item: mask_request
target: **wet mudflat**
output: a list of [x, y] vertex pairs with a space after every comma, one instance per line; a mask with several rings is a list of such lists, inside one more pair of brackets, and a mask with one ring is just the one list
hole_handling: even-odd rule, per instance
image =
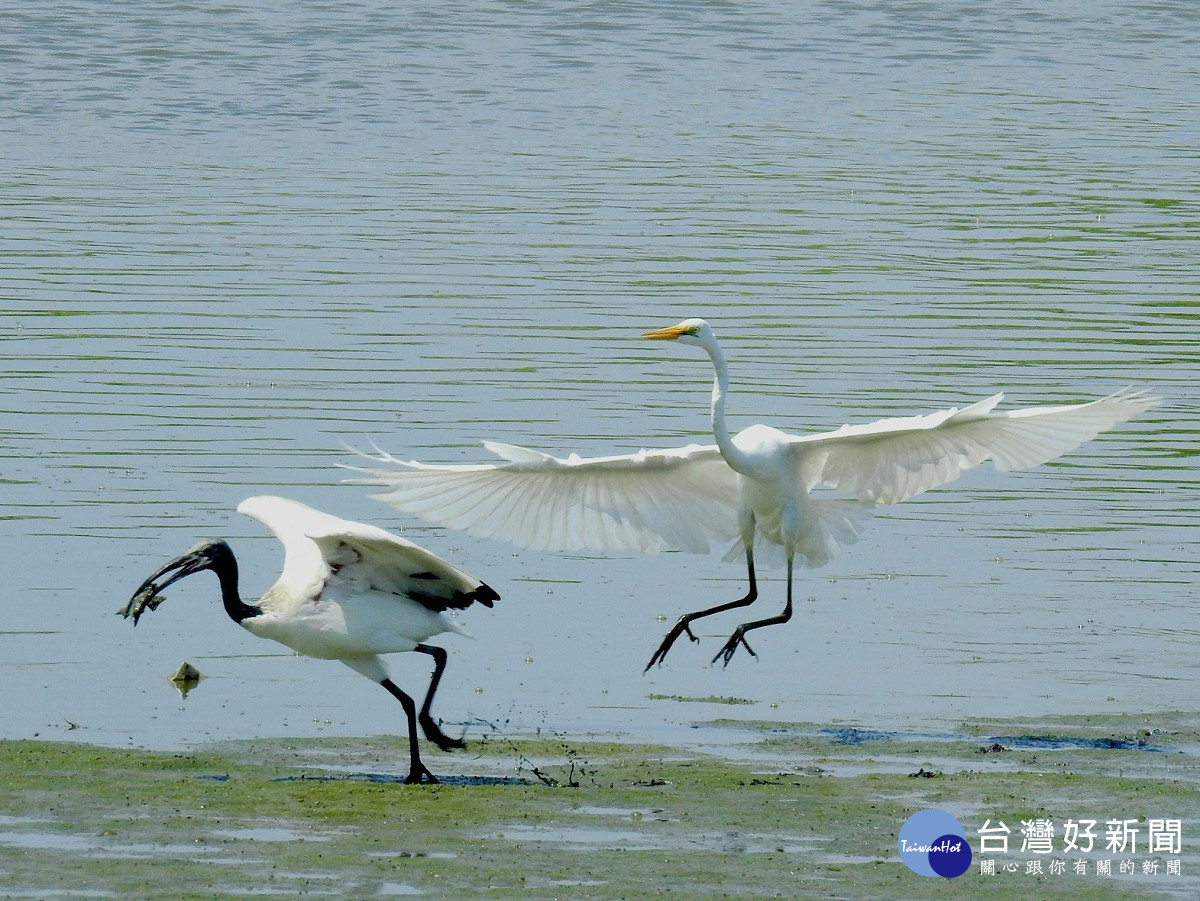
[[[771, 897], [1012, 897], [1014, 892], [1041, 897], [1193, 897], [1198, 888], [1194, 831], [1200, 815], [1200, 714], [968, 722], [942, 736], [799, 724], [714, 723], [697, 730], [697, 744], [679, 747], [543, 736], [515, 738], [497, 733], [454, 755], [425, 750], [440, 786], [402, 786], [407, 758], [403, 739], [339, 738], [222, 743], [174, 753], [57, 742], [0, 742], [0, 897], [123, 897], [156, 898], [275, 896], [514, 898]], [[969, 871], [955, 880], [929, 879], [907, 870], [897, 852], [897, 833], [910, 814], [937, 807], [958, 817], [976, 856]], [[1048, 818], [1056, 830], [1051, 854], [1022, 853], [1021, 822]], [[1181, 819], [1180, 853], [1147, 848], [1149, 820]], [[1062, 824], [1098, 820], [1093, 851], [1063, 851]], [[1105, 850], [1105, 820], [1131, 820], [1138, 846], [1120, 855]], [[1009, 827], [1008, 852], [979, 855], [979, 829], [987, 821]], [[995, 875], [981, 873], [980, 860], [995, 860]], [[1098, 861], [1111, 860], [1111, 875], [1097, 875]]]

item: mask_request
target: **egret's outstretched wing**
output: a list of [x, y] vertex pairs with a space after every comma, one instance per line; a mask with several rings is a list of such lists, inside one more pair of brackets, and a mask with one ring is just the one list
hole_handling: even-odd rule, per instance
[[259, 521], [275, 534], [285, 547], [285, 562], [280, 582], [320, 586], [316, 593], [335, 580], [362, 589], [411, 598], [431, 610], [464, 609], [476, 601], [490, 607], [499, 596], [489, 586], [418, 545], [375, 526], [342, 519], [288, 499], [271, 496], [256, 496], [239, 503], [238, 511]]
[[797, 437], [789, 444], [796, 476], [807, 489], [824, 485], [843, 495], [882, 504], [897, 503], [947, 482], [990, 459], [1001, 472], [1032, 467], [1062, 455], [1107, 430], [1160, 403], [1160, 399], [1143, 390], [1125, 389], [1095, 401], [1074, 405], [1022, 409], [1004, 413], [992, 412], [1003, 395], [996, 395], [966, 407], [921, 416], [887, 419], [816, 435]]
[[385, 486], [386, 490], [373, 496], [401, 510], [438, 524], [525, 547], [548, 550], [627, 549], [654, 552], [673, 549], [705, 554], [713, 541], [723, 543], [737, 537], [738, 480], [715, 446], [692, 445], [682, 448], [606, 457], [560, 459], [531, 449], [486, 441], [483, 446], [507, 461], [501, 464], [435, 465], [400, 460], [383, 452], [365, 456], [376, 466], [346, 467], [365, 474], [353, 483]]

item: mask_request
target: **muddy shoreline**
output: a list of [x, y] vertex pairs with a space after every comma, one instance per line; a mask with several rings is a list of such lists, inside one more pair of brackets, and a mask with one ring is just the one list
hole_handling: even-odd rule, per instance
[[[256, 896], [567, 898], [734, 897], [1011, 897], [1015, 891], [1040, 897], [1194, 897], [1200, 889], [1200, 791], [1200, 713], [967, 722], [945, 735], [920, 735], [808, 724], [714, 722], [703, 731], [731, 733], [718, 750], [591, 738], [488, 734], [457, 754], [423, 750], [440, 786], [400, 785], [408, 763], [404, 740], [387, 737], [249, 741], [206, 745], [180, 752], [109, 748], [63, 741], [0, 741], [0, 897], [79, 897], [196, 898]], [[931, 807], [958, 817], [976, 854], [970, 870], [954, 880], [918, 876], [902, 864], [896, 836], [909, 815]], [[1053, 852], [1022, 853], [1020, 823], [1037, 819], [1058, 824]], [[1099, 839], [1091, 853], [1062, 851], [1064, 822], [1097, 819]], [[1141, 843], [1120, 855], [1103, 849], [1104, 820], [1129, 820]], [[1150, 820], [1181, 820], [1179, 853], [1146, 848]], [[980, 855], [978, 829], [989, 819], [1012, 830], [1007, 852]], [[990, 856], [995, 873], [981, 871]]]

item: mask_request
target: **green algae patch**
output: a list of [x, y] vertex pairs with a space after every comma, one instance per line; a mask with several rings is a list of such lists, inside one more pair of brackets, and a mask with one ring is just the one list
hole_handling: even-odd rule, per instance
[[698, 697], [673, 694], [652, 693], [647, 697], [651, 700], [668, 700], [680, 703], [705, 703], [729, 705], [753, 705], [759, 702], [754, 700], [730, 696], [702, 696]]
[[[31, 741], [0, 742], [0, 895], [198, 898], [309, 894], [354, 897], [409, 895], [462, 898], [655, 898], [672, 893], [691, 898], [826, 896], [892, 898], [931, 897], [1138, 897], [1196, 892], [1195, 825], [1200, 819], [1193, 718], [1182, 715], [1158, 725], [1121, 721], [966, 724], [953, 735], [930, 738], [765, 723], [736, 725], [744, 745], [719, 755], [695, 749], [606, 741], [491, 736], [456, 754], [424, 751], [441, 785], [405, 786], [406, 743], [392, 738], [277, 740], [225, 744], [179, 754]], [[1181, 818], [1185, 825], [1182, 874], [1126, 874], [1025, 873], [1032, 855], [1019, 853], [1021, 820], [1126, 817], [1144, 827], [1149, 817]], [[896, 851], [899, 829], [913, 812], [940, 807], [959, 818], [974, 849], [984, 820], [1005, 820], [1015, 838], [1012, 853], [995, 859], [1020, 869], [983, 874], [978, 861], [956, 880], [922, 878], [905, 867]], [[1004, 747], [994, 737], [1024, 734], [1087, 740], [1105, 737], [1156, 729], [1168, 740], [1163, 751], [1122, 744]], [[1136, 854], [1139, 862], [1165, 855]]]

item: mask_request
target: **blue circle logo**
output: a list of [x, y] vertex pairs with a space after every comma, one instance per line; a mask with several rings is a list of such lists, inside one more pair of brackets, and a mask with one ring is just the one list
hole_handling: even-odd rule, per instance
[[953, 878], [965, 873], [972, 861], [972, 853], [963, 828], [954, 816], [942, 810], [930, 809], [920, 811], [908, 818], [899, 833], [898, 847], [902, 861], [914, 872], [922, 876]]

